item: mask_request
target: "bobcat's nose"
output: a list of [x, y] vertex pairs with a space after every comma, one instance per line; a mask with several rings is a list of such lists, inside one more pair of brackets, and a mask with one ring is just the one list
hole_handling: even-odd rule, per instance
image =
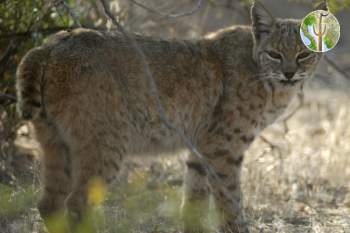
[[295, 74], [295, 72], [285, 72], [284, 75], [288, 80], [291, 80]]

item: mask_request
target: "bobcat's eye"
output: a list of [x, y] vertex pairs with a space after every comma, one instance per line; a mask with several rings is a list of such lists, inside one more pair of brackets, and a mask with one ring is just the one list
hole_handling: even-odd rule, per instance
[[307, 52], [301, 52], [303, 53], [299, 53], [297, 57], [297, 61], [300, 61], [305, 60], [311, 58], [314, 54], [315, 53]]
[[303, 53], [299, 53], [297, 56], [297, 59], [298, 61], [301, 60], [308, 58], [309, 58], [312, 53], [308, 52], [301, 52]]
[[282, 55], [280, 53], [272, 51], [269, 51], [267, 52], [268, 56], [269, 56], [274, 59], [281, 60], [282, 60]]

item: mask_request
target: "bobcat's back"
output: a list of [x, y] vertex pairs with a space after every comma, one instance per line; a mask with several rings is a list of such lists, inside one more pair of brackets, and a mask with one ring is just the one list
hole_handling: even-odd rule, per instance
[[[23, 59], [19, 68], [17, 87], [19, 95], [18, 109], [25, 119], [34, 119], [38, 117], [44, 117], [55, 125], [65, 139], [70, 140], [72, 132], [69, 126], [74, 120], [69, 117], [95, 119], [102, 122], [109, 122], [110, 126], [104, 125], [83, 125], [77, 133], [81, 134], [94, 130], [98, 127], [106, 127], [102, 131], [112, 129], [114, 122], [119, 127], [121, 118], [128, 126], [128, 131], [135, 135], [135, 138], [147, 138], [157, 144], [166, 135], [171, 138], [172, 134], [160, 123], [159, 115], [154, 97], [150, 93], [149, 83], [144, 71], [142, 62], [132, 46], [118, 33], [101, 32], [87, 29], [78, 29], [71, 32], [62, 32], [53, 37], [43, 46], [33, 50]], [[217, 58], [207, 50], [200, 42], [184, 41], [171, 41], [156, 39], [148, 37], [136, 36], [137, 41], [144, 52], [158, 88], [160, 98], [165, 109], [167, 117], [175, 124], [185, 130], [188, 135], [192, 136], [207, 122], [211, 115], [222, 91], [222, 70]], [[157, 131], [161, 132], [159, 136], [154, 134]]]

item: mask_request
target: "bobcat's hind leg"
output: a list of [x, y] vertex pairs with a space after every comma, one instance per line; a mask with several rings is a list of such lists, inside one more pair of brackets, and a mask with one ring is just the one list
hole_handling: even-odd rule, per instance
[[93, 187], [92, 185], [97, 183], [99, 188], [113, 181], [120, 171], [125, 151], [125, 144], [121, 142], [123, 137], [116, 136], [119, 135], [112, 126], [104, 132], [96, 129], [99, 127], [90, 126], [95, 130], [87, 132], [83, 129], [76, 134], [71, 134], [76, 138], [72, 138], [72, 174], [73, 180], [72, 191], [67, 199], [66, 204], [68, 216], [70, 222], [70, 226], [72, 233], [88, 213], [90, 207], [101, 203], [97, 203], [90, 197], [89, 193], [92, 193]]
[[45, 221], [51, 216], [62, 211], [64, 207], [64, 202], [70, 191], [71, 186], [70, 177], [69, 148], [62, 140], [56, 128], [45, 119], [38, 119], [33, 122], [36, 137], [41, 145], [43, 154], [42, 157], [42, 172], [41, 170], [43, 192], [39, 202], [38, 207], [41, 216]]

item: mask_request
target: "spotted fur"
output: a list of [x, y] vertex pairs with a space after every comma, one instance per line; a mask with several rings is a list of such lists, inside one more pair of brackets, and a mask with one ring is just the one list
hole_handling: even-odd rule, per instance
[[[272, 17], [259, 2], [252, 7], [252, 26], [236, 26], [224, 29], [195, 41], [163, 40], [140, 36], [134, 36], [145, 54], [157, 85], [167, 118], [187, 135], [210, 164], [217, 175], [208, 173], [202, 162], [193, 155], [189, 156], [185, 181], [186, 191], [183, 208], [186, 232], [202, 232], [200, 220], [206, 212], [202, 209], [195, 211], [189, 207], [192, 202], [205, 203], [211, 192], [223, 217], [222, 230], [228, 232], [248, 232], [241, 213], [240, 173], [245, 151], [262, 129], [275, 121], [285, 109], [307, 79], [311, 77], [321, 56], [306, 49], [300, 40], [298, 32], [300, 21], [289, 19], [277, 19]], [[126, 39], [119, 34], [85, 29], [77, 29], [72, 31], [64, 31], [55, 35], [41, 47], [31, 50], [23, 59], [18, 69], [17, 88], [19, 98], [18, 109], [23, 118], [32, 121], [37, 138], [43, 149], [43, 196], [39, 204], [40, 213], [45, 218], [62, 209], [65, 201], [68, 211], [78, 222], [87, 207], [87, 190], [90, 179], [101, 176], [107, 183], [113, 180], [121, 168], [124, 158], [131, 155], [144, 156], [158, 154], [171, 154], [186, 148], [177, 135], [161, 123], [154, 98], [149, 91], [149, 86], [139, 57]]]

